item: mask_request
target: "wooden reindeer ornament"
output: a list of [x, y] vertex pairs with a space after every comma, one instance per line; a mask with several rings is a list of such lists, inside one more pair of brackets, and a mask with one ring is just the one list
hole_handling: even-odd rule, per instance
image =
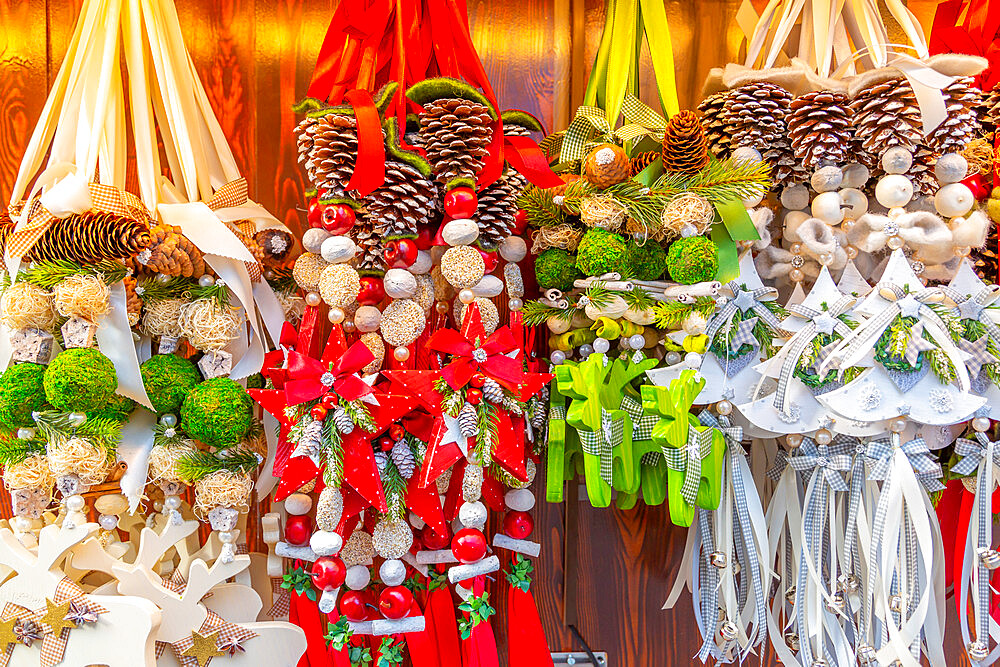
[[161, 616], [159, 609], [147, 599], [130, 596], [87, 595], [65, 575], [60, 566], [67, 552], [98, 531], [98, 524], [88, 523], [70, 529], [51, 524], [39, 531], [37, 551], [33, 552], [23, 545], [9, 528], [0, 528], [0, 564], [16, 573], [0, 586], [0, 664], [6, 667], [31, 667], [55, 665], [62, 667], [86, 667], [92, 665], [105, 665], [109, 667], [132, 667], [155, 664], [155, 640]]
[[[244, 555], [237, 556], [230, 562], [216, 561], [210, 569], [202, 559], [195, 559], [189, 564], [187, 582], [180, 586], [165, 582], [158, 573], [157, 564], [163, 555], [197, 528], [197, 521], [167, 522], [159, 533], [147, 527], [141, 531], [138, 553], [134, 563], [125, 563], [111, 557], [96, 540], [88, 540], [75, 551], [75, 565], [112, 573], [117, 581], [117, 591], [123, 595], [135, 595], [152, 601], [162, 611], [162, 620], [156, 636], [158, 657], [155, 664], [203, 667], [213, 660], [229, 665], [293, 667], [306, 648], [305, 634], [297, 626], [282, 622], [252, 622], [259, 612], [261, 601], [255, 591], [243, 585], [222, 583], [249, 568], [250, 558]], [[210, 591], [211, 599], [201, 602]]]

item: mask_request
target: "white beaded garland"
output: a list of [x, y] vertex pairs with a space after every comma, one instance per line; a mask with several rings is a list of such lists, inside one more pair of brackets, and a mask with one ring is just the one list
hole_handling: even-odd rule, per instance
[[839, 189], [843, 183], [844, 175], [841, 169], [835, 166], [825, 166], [815, 171], [812, 176], [810, 181], [813, 189], [818, 193], [830, 192]]
[[324, 260], [331, 263], [343, 263], [352, 259], [357, 254], [357, 247], [352, 239], [346, 236], [331, 236], [323, 241], [321, 247], [321, 255]]
[[866, 213], [868, 209], [868, 199], [866, 195], [858, 189], [852, 188], [846, 188], [839, 191], [841, 199], [842, 206], [846, 207], [844, 211], [845, 217], [854, 220], [858, 219], [862, 215]]
[[786, 208], [792, 210], [803, 210], [808, 207], [810, 194], [808, 189], [805, 185], [799, 184], [787, 186], [782, 190], [780, 197], [781, 204]]
[[607, 353], [610, 348], [610, 342], [606, 339], [602, 338], [598, 338], [594, 340], [593, 345], [594, 352], [601, 353]]
[[841, 206], [842, 202], [839, 192], [834, 191], [832, 192], [823, 192], [815, 196], [811, 205], [811, 211], [813, 216], [828, 224], [833, 225], [839, 224], [844, 218], [844, 212]]
[[841, 188], [862, 188], [866, 184], [870, 177], [870, 173], [866, 166], [859, 163], [851, 163], [842, 168], [843, 180], [841, 184]]
[[418, 250], [417, 257], [412, 265], [410, 265], [407, 269], [411, 274], [418, 275], [428, 274], [433, 269], [433, 261], [430, 253], [424, 250]]
[[957, 153], [948, 153], [940, 157], [935, 164], [935, 176], [940, 183], [945, 184], [956, 183], [962, 180], [967, 176], [968, 170], [968, 162], [965, 157]]
[[356, 565], [347, 569], [345, 584], [349, 590], [360, 590], [368, 586], [370, 582], [370, 573], [368, 567], [361, 565]]
[[320, 254], [323, 242], [332, 236], [329, 232], [320, 228], [310, 228], [303, 234], [302, 241], [303, 248], [308, 252]]
[[333, 555], [339, 553], [343, 545], [343, 539], [337, 532], [320, 530], [313, 533], [309, 541], [310, 547], [318, 556]]
[[883, 207], [890, 208], [904, 206], [912, 200], [913, 192], [913, 186], [910, 180], [906, 176], [899, 174], [887, 174], [880, 179], [876, 186], [875, 191], [876, 199]]
[[308, 514], [312, 507], [313, 503], [312, 498], [308, 495], [304, 493], [293, 493], [286, 498], [284, 502], [284, 507], [286, 512], [291, 515], [301, 516]]
[[395, 268], [391, 268], [384, 273], [383, 282], [383, 286], [388, 297], [395, 299], [400, 299], [411, 298], [416, 294], [417, 288], [417, 282], [415, 276], [405, 269]]
[[512, 510], [528, 512], [535, 506], [535, 498], [533, 493], [528, 489], [512, 489], [506, 493], [504, 498], [506, 506]]
[[936, 210], [944, 217], [951, 218], [964, 215], [970, 211], [974, 205], [975, 199], [971, 190], [964, 183], [952, 183], [942, 187], [937, 193], [934, 200]]
[[383, 584], [387, 586], [397, 586], [402, 584], [406, 577], [406, 566], [401, 560], [395, 559], [388, 559], [383, 562], [379, 569], [379, 576]]
[[882, 156], [881, 163], [883, 170], [888, 174], [905, 174], [911, 167], [913, 163], [913, 155], [910, 150], [901, 146], [894, 146], [886, 151]]

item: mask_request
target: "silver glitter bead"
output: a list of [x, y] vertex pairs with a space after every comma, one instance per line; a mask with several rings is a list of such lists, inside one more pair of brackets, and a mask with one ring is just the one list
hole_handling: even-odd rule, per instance
[[714, 551], [709, 555], [710, 564], [714, 567], [721, 569], [725, 568], [728, 563], [727, 555], [721, 551]]
[[1000, 553], [996, 549], [986, 548], [980, 548], [977, 553], [979, 559], [982, 565], [988, 569], [991, 570], [997, 569], [1000, 565]]
[[726, 621], [720, 626], [720, 634], [723, 639], [727, 641], [732, 641], [738, 636], [738, 629], [734, 622]]
[[968, 655], [971, 660], [975, 662], [985, 660], [989, 655], [989, 649], [985, 642], [975, 641], [968, 644], [967, 649]]

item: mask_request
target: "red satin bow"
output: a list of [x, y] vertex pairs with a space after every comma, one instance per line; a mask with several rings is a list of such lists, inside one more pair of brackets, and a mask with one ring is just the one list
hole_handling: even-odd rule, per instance
[[319, 361], [295, 351], [289, 353], [284, 391], [288, 405], [296, 405], [317, 399], [332, 389], [343, 400], [355, 400], [373, 392], [372, 387], [356, 375], [375, 359], [372, 353], [362, 342], [356, 342], [338, 359], [327, 367]]
[[461, 333], [452, 329], [440, 329], [429, 338], [426, 347], [433, 351], [450, 355], [454, 358], [442, 371], [442, 375], [451, 387], [456, 390], [464, 387], [478, 371], [492, 378], [514, 392], [523, 379], [522, 361], [506, 356], [506, 353], [519, 349], [509, 329], [505, 327], [498, 330], [477, 347], [474, 342]]

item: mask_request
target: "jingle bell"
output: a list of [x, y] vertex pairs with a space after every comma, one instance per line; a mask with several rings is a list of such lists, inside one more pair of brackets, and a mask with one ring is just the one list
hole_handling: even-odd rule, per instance
[[842, 591], [837, 591], [831, 596], [831, 600], [826, 604], [829, 610], [834, 613], [842, 613], [846, 608], [846, 594]]
[[982, 565], [983, 566], [990, 570], [997, 569], [1000, 565], [1000, 551], [989, 548], [980, 548], [977, 554]]
[[857, 593], [860, 588], [860, 580], [855, 574], [843, 574], [838, 579], [838, 585], [841, 590], [847, 593]]
[[985, 642], [976, 641], [971, 643], [967, 647], [967, 652], [970, 659], [975, 662], [985, 660], [989, 655], [989, 649]]
[[784, 634], [784, 639], [786, 644], [790, 649], [794, 651], [798, 651], [800, 647], [799, 637], [797, 633], [792, 632], [788, 632]]
[[875, 664], [876, 658], [876, 651], [871, 645], [862, 644], [857, 647], [856, 655], [860, 664], [867, 665]]
[[785, 595], [786, 601], [790, 604], [794, 604], [796, 595], [796, 588], [794, 585], [786, 590]]
[[726, 641], [732, 641], [737, 637], [738, 631], [737, 626], [732, 621], [725, 621], [720, 628], [720, 636]]
[[709, 557], [710, 564], [719, 569], [724, 569], [727, 565], [727, 555], [721, 551], [713, 551]]
[[890, 610], [894, 613], [902, 613], [905, 606], [901, 595], [896, 594], [889, 597], [889, 604]]

